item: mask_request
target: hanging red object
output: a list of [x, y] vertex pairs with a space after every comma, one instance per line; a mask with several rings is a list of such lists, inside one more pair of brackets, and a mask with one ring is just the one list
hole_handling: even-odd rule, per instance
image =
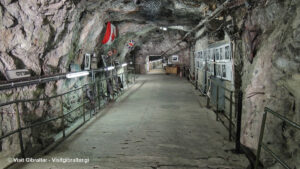
[[110, 23], [112, 22], [108, 22], [107, 25], [106, 32], [104, 37], [102, 41], [102, 44], [110, 44], [115, 40], [117, 33], [116, 27], [112, 24]]

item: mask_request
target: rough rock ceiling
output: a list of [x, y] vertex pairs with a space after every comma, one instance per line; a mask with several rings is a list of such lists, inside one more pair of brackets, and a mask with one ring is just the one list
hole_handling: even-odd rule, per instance
[[[83, 0], [85, 1], [80, 1], [79, 5], [84, 6], [91, 11], [106, 11], [109, 16], [108, 18], [112, 21], [131, 21], [142, 22], [153, 23], [161, 25], [190, 25], [188, 26], [196, 25], [204, 17], [204, 13], [208, 6], [205, 2], [205, 0], [148, 0], [117, 0], [113, 1]], [[211, 3], [214, 1], [208, 1]]]
[[103, 36], [105, 23], [109, 21], [119, 25], [120, 24], [132, 24], [138, 31], [132, 32], [125, 30], [123, 36], [119, 38], [113, 47], [120, 46], [121, 58], [126, 55], [126, 51], [122, 52], [122, 48], [128, 39], [140, 38], [142, 42], [149, 32], [161, 26], [166, 26], [186, 31], [198, 24], [204, 18], [209, 5], [205, 0], [104, 0], [0, 0], [0, 34], [7, 38], [0, 39], [0, 53], [1, 57], [0, 68], [3, 75], [5, 69], [18, 69], [27, 68], [33, 71], [37, 75], [52, 74], [58, 72], [66, 72], [71, 61], [82, 62], [82, 52], [90, 52], [95, 51], [99, 53], [104, 52], [110, 48], [100, 49], [103, 47], [99, 40]]

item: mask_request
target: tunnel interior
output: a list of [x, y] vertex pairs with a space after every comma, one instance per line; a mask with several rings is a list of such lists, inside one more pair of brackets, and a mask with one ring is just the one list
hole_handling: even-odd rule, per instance
[[[300, 7], [300, 0], [105, 0], [0, 0], [0, 158], [0, 168], [43, 168], [53, 165], [58, 168], [75, 167], [77, 163], [71, 160], [68, 166], [57, 159], [60, 152], [64, 152], [64, 158], [70, 158], [69, 153], [73, 152], [80, 154], [72, 158], [89, 158], [89, 163], [81, 162], [79, 168], [121, 168], [122, 164], [128, 168], [173, 168], [256, 169], [261, 168], [276, 169], [281, 168], [298, 169], [300, 165]], [[129, 138], [119, 144], [127, 144], [136, 137], [142, 137], [137, 143], [144, 142], [143, 146], [118, 147], [114, 144], [125, 135]], [[36, 158], [49, 153], [58, 160], [38, 163]], [[77, 152], [76, 148], [89, 144], [89, 138], [96, 146], [87, 152]], [[96, 130], [96, 126], [108, 130], [103, 136], [88, 134]], [[104, 154], [111, 149], [115, 154]], [[151, 133], [145, 136], [140, 130]], [[117, 135], [108, 138], [105, 134]], [[96, 154], [91, 150], [101, 149]], [[85, 133], [81, 138], [78, 133]], [[113, 157], [105, 159], [104, 155]]]

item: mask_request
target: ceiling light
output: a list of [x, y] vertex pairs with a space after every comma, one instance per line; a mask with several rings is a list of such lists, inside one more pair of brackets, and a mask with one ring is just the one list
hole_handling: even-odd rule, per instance
[[85, 76], [89, 75], [89, 72], [87, 71], [81, 71], [83, 72], [71, 73], [67, 74], [66, 77], [69, 78], [73, 78]]
[[167, 27], [160, 27], [161, 30], [167, 31]]
[[123, 67], [127, 66], [127, 63], [123, 63], [122, 66]]

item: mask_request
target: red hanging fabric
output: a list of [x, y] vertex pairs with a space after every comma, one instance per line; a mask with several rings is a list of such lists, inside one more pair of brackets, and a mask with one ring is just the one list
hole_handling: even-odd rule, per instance
[[111, 31], [112, 31], [111, 27], [111, 23], [109, 21], [107, 24], [106, 32], [102, 42], [102, 44], [105, 44], [109, 42], [111, 35]]

